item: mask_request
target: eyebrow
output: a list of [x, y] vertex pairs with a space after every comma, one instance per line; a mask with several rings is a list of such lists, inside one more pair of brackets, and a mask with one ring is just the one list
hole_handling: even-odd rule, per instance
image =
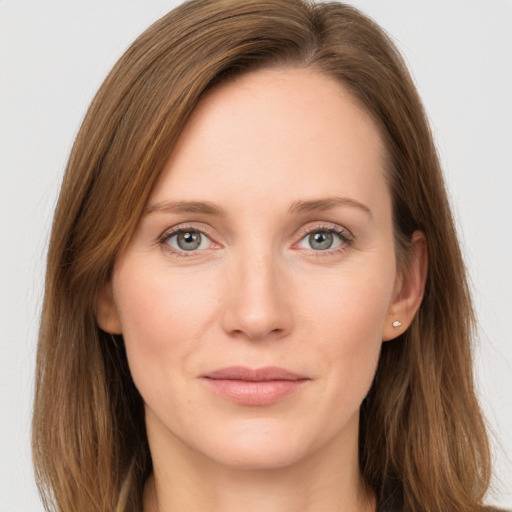
[[226, 215], [225, 214], [224, 210], [212, 202], [194, 201], [162, 201], [149, 206], [145, 210], [145, 214], [149, 214], [157, 212], [160, 213], [197, 213], [221, 217]]
[[289, 214], [298, 213], [309, 213], [323, 211], [327, 211], [340, 206], [348, 206], [357, 208], [366, 213], [371, 218], [373, 218], [370, 208], [364, 204], [354, 199], [341, 197], [329, 197], [320, 199], [304, 201], [295, 201], [289, 209]]
[[[225, 217], [226, 213], [222, 208], [214, 203], [207, 201], [161, 201], [149, 206], [145, 210], [145, 214], [158, 213], [197, 213], [219, 217]], [[348, 206], [357, 208], [364, 212], [372, 218], [373, 216], [371, 210], [364, 204], [354, 199], [341, 197], [330, 197], [321, 199], [307, 200], [298, 200], [293, 202], [288, 211], [289, 214], [304, 214], [330, 210], [340, 206], [344, 207]]]

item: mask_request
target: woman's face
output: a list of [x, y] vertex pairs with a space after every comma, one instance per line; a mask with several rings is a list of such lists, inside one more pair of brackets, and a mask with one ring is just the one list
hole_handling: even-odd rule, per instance
[[135, 235], [116, 263], [112, 283], [100, 296], [98, 322], [106, 331], [123, 333], [132, 377], [145, 402], [147, 427], [151, 448], [198, 455], [228, 466], [249, 468], [284, 467], [312, 454], [344, 446], [357, 453], [358, 409], [372, 383], [383, 339], [391, 339], [401, 278], [397, 277], [392, 225], [391, 200], [384, 172], [384, 147], [374, 122], [340, 84], [313, 71], [300, 69], [276, 69], [253, 72], [211, 91], [197, 107], [152, 193]]

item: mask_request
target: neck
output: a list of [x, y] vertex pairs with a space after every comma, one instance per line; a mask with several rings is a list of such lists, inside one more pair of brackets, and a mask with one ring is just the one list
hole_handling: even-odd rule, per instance
[[176, 511], [197, 512], [262, 512], [297, 512], [371, 512], [375, 510], [375, 498], [372, 492], [366, 489], [359, 471], [356, 434], [355, 444], [353, 436], [349, 444], [345, 438], [336, 439], [307, 457], [283, 467], [274, 468], [242, 469], [221, 464], [179, 443], [153, 446], [149, 435], [154, 471], [146, 483], [144, 494], [144, 512], [172, 512]]

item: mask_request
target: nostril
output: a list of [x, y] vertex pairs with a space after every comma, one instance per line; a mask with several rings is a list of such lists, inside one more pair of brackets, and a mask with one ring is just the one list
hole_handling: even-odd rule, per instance
[[244, 337], [251, 340], [258, 341], [256, 340], [272, 339], [279, 338], [285, 331], [281, 328], [268, 329], [262, 328], [256, 328], [253, 326], [247, 326], [242, 329], [236, 329], [230, 332], [234, 337]]

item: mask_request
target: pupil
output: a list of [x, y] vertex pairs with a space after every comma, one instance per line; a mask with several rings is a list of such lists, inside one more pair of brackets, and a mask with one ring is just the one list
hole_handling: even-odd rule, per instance
[[326, 232], [317, 232], [309, 236], [309, 240], [310, 244], [313, 249], [321, 250], [325, 250], [330, 248], [333, 242], [333, 237], [332, 233]]
[[190, 251], [198, 248], [201, 243], [201, 235], [197, 232], [183, 232], [178, 234], [177, 239], [178, 246], [183, 250]]

